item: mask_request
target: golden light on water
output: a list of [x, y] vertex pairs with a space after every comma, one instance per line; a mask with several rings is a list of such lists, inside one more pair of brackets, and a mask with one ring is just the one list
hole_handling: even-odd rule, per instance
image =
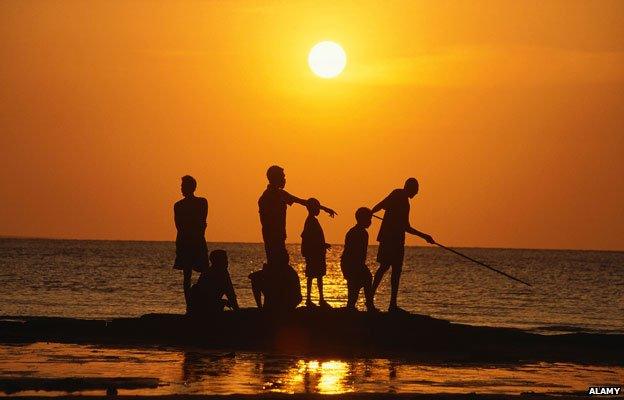
[[[517, 394], [530, 391], [536, 392], [586, 390], [587, 382], [605, 382], [615, 378], [620, 381], [624, 374], [624, 367], [580, 366], [562, 363], [541, 363], [507, 367], [480, 365], [456, 366], [411, 364], [396, 360], [373, 359], [332, 360], [304, 359], [241, 352], [235, 354], [206, 351], [183, 351], [143, 349], [124, 349], [66, 344], [36, 343], [22, 346], [0, 345], [0, 374], [33, 377], [57, 377], [80, 376], [85, 378], [106, 377], [116, 378], [134, 376], [157, 378], [168, 383], [151, 389], [120, 390], [120, 394], [143, 395], [158, 395], [188, 393], [219, 394], [255, 394], [264, 392], [337, 394], [356, 391], [365, 392], [394, 390], [398, 393], [464, 393], [468, 392]], [[42, 392], [28, 391], [22, 395], [34, 395]], [[98, 394], [102, 391], [85, 393], [81, 394]]]
[[337, 394], [352, 391], [345, 383], [348, 373], [348, 363], [341, 361], [332, 360], [320, 362], [317, 360], [299, 360], [297, 364], [297, 368], [292, 370], [292, 373], [288, 381], [295, 386], [302, 384], [306, 391], [316, 392], [324, 394]]

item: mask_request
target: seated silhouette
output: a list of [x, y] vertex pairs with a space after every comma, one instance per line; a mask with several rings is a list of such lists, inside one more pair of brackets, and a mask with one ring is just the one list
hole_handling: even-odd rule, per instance
[[372, 214], [370, 209], [363, 207], [357, 210], [355, 214], [356, 221], [356, 225], [350, 229], [346, 235], [344, 249], [341, 258], [341, 268], [343, 275], [347, 282], [348, 294], [347, 309], [352, 310], [356, 310], [356, 305], [360, 289], [364, 289], [367, 311], [377, 311], [373, 302], [372, 279], [372, 275], [366, 264], [368, 240], [369, 236], [366, 229], [371, 226]]
[[227, 253], [223, 250], [215, 250], [210, 253], [210, 266], [204, 267], [198, 280], [192, 287], [191, 291], [189, 309], [191, 315], [199, 315], [209, 313], [222, 312], [226, 306], [234, 310], [239, 310], [238, 303], [228, 269], [228, 262]]

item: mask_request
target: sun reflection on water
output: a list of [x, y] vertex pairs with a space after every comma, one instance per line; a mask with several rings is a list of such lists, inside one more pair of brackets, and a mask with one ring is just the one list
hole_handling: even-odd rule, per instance
[[333, 360], [320, 362], [317, 360], [304, 360], [302, 359], [297, 361], [297, 367], [292, 369], [287, 379], [291, 384], [291, 392], [298, 392], [298, 391], [328, 394], [337, 394], [352, 391], [345, 383], [349, 371], [347, 362]]

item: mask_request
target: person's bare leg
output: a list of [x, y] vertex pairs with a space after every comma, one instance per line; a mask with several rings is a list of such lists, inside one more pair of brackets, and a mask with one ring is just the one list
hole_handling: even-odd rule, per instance
[[398, 308], [397, 303], [398, 292], [400, 280], [400, 278], [402, 271], [402, 264], [397, 264], [392, 266], [391, 277], [391, 291], [390, 308], [394, 309]]
[[321, 307], [328, 308], [333, 308], [325, 301], [324, 297], [323, 288], [323, 278], [322, 276], [317, 278], [317, 284], [319, 295], [319, 304]]
[[306, 301], [306, 305], [311, 305], [312, 301], [311, 300], [311, 294], [312, 282], [313, 278], [309, 277], [307, 277], [307, 282], [306, 289], [307, 287]]
[[389, 268], [389, 265], [384, 264], [380, 264], [380, 265], [376, 272], [373, 280], [372, 289], [372, 295], [374, 296], [376, 293], [377, 289], [381, 282], [385, 273]]
[[191, 289], [191, 287], [192, 269], [188, 268], [190, 269], [185, 269], [183, 272], [183, 285], [187, 314], [189, 310], [190, 293]]
[[[346, 308], [350, 310], [355, 310], [359, 292], [360, 289], [358, 285], [356, 285], [352, 280], [348, 280], [350, 281], [347, 281], [348, 295], [347, 305]], [[370, 290], [370, 286], [369, 284], [369, 288]]]
[[370, 273], [368, 273], [364, 279], [363, 282], [363, 289], [366, 301], [366, 306], [368, 311], [375, 311], [376, 309], [374, 305], [374, 297], [372, 289], [372, 277]]
[[253, 292], [254, 299], [258, 308], [262, 308], [262, 295], [261, 286], [259, 280], [257, 273], [257, 272], [249, 275], [251, 282], [252, 294]]

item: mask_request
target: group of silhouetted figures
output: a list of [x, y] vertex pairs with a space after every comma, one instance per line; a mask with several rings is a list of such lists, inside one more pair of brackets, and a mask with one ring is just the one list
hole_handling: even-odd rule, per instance
[[[316, 307], [311, 298], [313, 279], [317, 280], [320, 308], [331, 308], [324, 298], [323, 289], [323, 277], [327, 270], [326, 253], [330, 246], [325, 240], [323, 230], [317, 218], [322, 210], [332, 217], [336, 215], [335, 211], [323, 205], [315, 198], [301, 199], [284, 190], [286, 182], [284, 170], [278, 166], [271, 166], [267, 171], [268, 185], [258, 201], [262, 233], [266, 254], [266, 261], [262, 269], [249, 274], [254, 298], [258, 307], [270, 310], [288, 310], [296, 308], [302, 301], [300, 282], [297, 272], [290, 266], [289, 256], [286, 246], [286, 219], [287, 207], [295, 203], [305, 206], [309, 212], [302, 233], [301, 253], [305, 260], [306, 290], [306, 307]], [[411, 227], [409, 221], [410, 200], [418, 193], [419, 186], [416, 178], [408, 178], [403, 188], [396, 189], [371, 209], [362, 206], [355, 213], [356, 224], [347, 232], [340, 263], [342, 273], [347, 282], [348, 294], [347, 308], [355, 311], [359, 292], [364, 290], [367, 311], [375, 311], [374, 295], [386, 271], [391, 268], [391, 295], [389, 311], [401, 311], [396, 302], [404, 256], [405, 234], [410, 233], [421, 237], [430, 243], [434, 243], [432, 237]], [[227, 307], [237, 310], [239, 306], [228, 270], [228, 258], [225, 250], [215, 250], [208, 254], [205, 235], [208, 206], [206, 199], [194, 195], [197, 184], [194, 178], [189, 175], [182, 177], [181, 190], [184, 197], [174, 205], [174, 217], [177, 230], [175, 268], [184, 271], [184, 292], [188, 313], [193, 315], [223, 311]], [[373, 277], [366, 264], [368, 243], [368, 228], [371, 224], [373, 214], [381, 210], [385, 211], [377, 239], [379, 243], [377, 259], [380, 265]], [[191, 286], [192, 270], [200, 272], [200, 278]]]

